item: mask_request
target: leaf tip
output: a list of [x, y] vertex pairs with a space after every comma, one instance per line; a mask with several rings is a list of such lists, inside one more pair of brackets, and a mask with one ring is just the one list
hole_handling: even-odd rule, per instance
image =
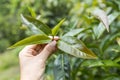
[[94, 59], [98, 59], [97, 55], [95, 58], [94, 56]]
[[98, 59], [98, 57], [94, 54], [93, 54], [90, 59]]
[[11, 49], [16, 48], [12, 46], [11, 46], [6, 49]]
[[109, 28], [106, 28], [108, 33], [109, 32], [110, 32]]
[[20, 17], [23, 18], [24, 17], [23, 14], [20, 14]]

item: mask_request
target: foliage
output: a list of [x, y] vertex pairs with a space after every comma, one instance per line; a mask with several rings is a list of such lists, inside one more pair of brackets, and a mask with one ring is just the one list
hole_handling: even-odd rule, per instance
[[[32, 17], [36, 18], [36, 19], [41, 21], [51, 27], [58, 23], [61, 19], [66, 18], [57, 35], [61, 37], [68, 36], [70, 35], [80, 40], [90, 49], [98, 56], [98, 59], [93, 60], [89, 60], [78, 58], [64, 54], [60, 54], [65, 52], [58, 52], [50, 57], [50, 58], [47, 63], [46, 76], [47, 80], [54, 80], [53, 75], [53, 67], [56, 68], [56, 66], [60, 65], [57, 70], [58, 72], [59, 77], [63, 79], [70, 80], [70, 79], [75, 80], [118, 80], [120, 79], [119, 74], [120, 76], [119, 70], [120, 72], [119, 62], [120, 64], [120, 48], [119, 43], [120, 31], [119, 33], [120, 27], [120, 21], [119, 23], [120, 17], [119, 11], [120, 9], [119, 0], [67, 0], [29, 0], [31, 1], [25, 0], [21, 0], [23, 1], [17, 0], [13, 0], [5, 2], [5, 0], [1, 0], [0, 2], [4, 2], [5, 7], [0, 7], [1, 9], [5, 8], [5, 10], [1, 12], [0, 13], [0, 24], [0, 39], [4, 38], [8, 38], [9, 41], [10, 39], [11, 44], [17, 41], [26, 37], [26, 35], [22, 34], [22, 35], [20, 34], [24, 32], [23, 31], [18, 29], [20, 25], [20, 20], [19, 20], [15, 18], [19, 18], [21, 12], [22, 13], [29, 15], [27, 14], [32, 14]], [[102, 21], [94, 15], [92, 15], [90, 11], [94, 11], [96, 8], [101, 10], [105, 12], [107, 16], [109, 25], [109, 31], [108, 33]], [[27, 7], [21, 5], [26, 5], [33, 9], [33, 12], [30, 8], [31, 13], [29, 13]], [[9, 33], [9, 31], [14, 30], [16, 31], [14, 35]], [[12, 7], [8, 7], [6, 6], [8, 2], [12, 2], [10, 3]], [[32, 34], [27, 30], [25, 32], [28, 36]], [[5, 15], [9, 13], [9, 11], [11, 12], [12, 16], [7, 16]], [[10, 23], [3, 24], [7, 21], [10, 21]], [[13, 26], [12, 25], [16, 28], [14, 28], [8, 26]], [[11, 35], [15, 37], [16, 35], [16, 38], [11, 37]], [[34, 14], [34, 10], [36, 14], [35, 16]], [[17, 13], [17, 16], [13, 15]], [[25, 27], [21, 27], [25, 29], [27, 28]], [[70, 64], [67, 67], [66, 64]], [[64, 74], [59, 74], [62, 73]]]
[[[32, 34], [36, 34], [30, 37], [26, 38], [25, 39], [20, 41], [16, 43], [12, 46], [9, 48], [12, 48], [25, 45], [36, 44], [42, 44], [49, 43], [53, 40], [54, 36], [56, 36], [58, 32], [60, 27], [65, 19], [61, 20], [55, 27], [54, 26], [52, 30], [45, 24], [42, 22], [36, 19], [31, 17], [26, 17], [28, 16], [24, 17], [22, 15], [22, 19], [25, 25], [26, 25], [33, 31], [30, 31], [34, 33]], [[65, 37], [61, 37], [58, 41], [57, 45], [58, 49], [59, 49], [67, 53], [77, 57], [92, 59], [96, 58], [96, 56], [92, 51], [87, 48], [83, 42], [79, 40], [74, 37], [70, 36], [66, 36], [62, 35]], [[39, 35], [35, 35], [37, 34], [35, 33], [34, 32], [36, 28], [38, 32], [39, 30], [38, 34], [39, 32]], [[51, 39], [47, 36], [51, 35], [53, 38]]]
[[18, 61], [18, 56], [17, 58], [18, 54], [18, 52], [23, 48], [19, 48], [15, 49], [11, 51], [7, 51], [3, 54], [0, 55], [0, 80], [19, 80], [20, 74], [19, 68], [18, 64], [19, 66]]
[[9, 41], [5, 39], [1, 39], [0, 42], [0, 49], [1, 47], [0, 52], [3, 52], [9, 45], [10, 47], [10, 45]]
[[[19, 17], [19, 13], [20, 13], [22, 12], [24, 8], [21, 7], [21, 9], [18, 8], [20, 8], [19, 3], [20, 5], [20, 0], [1, 0], [0, 3], [0, 11], [1, 9], [0, 16], [0, 40], [3, 39], [9, 43], [10, 44], [12, 44], [21, 39], [25, 37], [24, 32], [25, 31], [19, 30], [20, 26]], [[3, 49], [0, 48], [0, 52], [6, 51], [4, 50], [10, 45], [5, 45], [7, 46], [2, 47]]]

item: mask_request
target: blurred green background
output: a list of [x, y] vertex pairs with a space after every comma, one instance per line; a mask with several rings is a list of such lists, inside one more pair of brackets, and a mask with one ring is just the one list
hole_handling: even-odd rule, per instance
[[[74, 28], [84, 28], [88, 29], [82, 34], [78, 36], [77, 37], [81, 38], [86, 44], [89, 48], [93, 49], [93, 50], [96, 54], [98, 56], [103, 60], [115, 60], [119, 65], [120, 59], [120, 47], [117, 42], [115, 38], [120, 38], [120, 18], [119, 14], [120, 8], [120, 1], [118, 0], [0, 0], [0, 80], [19, 80], [19, 71], [18, 54], [21, 49], [22, 48], [17, 48], [13, 50], [7, 50], [8, 47], [14, 43], [30, 35], [30, 32], [26, 30], [26, 28], [22, 25], [20, 17], [20, 14], [31, 15], [30, 11], [29, 11], [28, 7], [32, 8], [35, 12], [37, 17], [38, 18], [45, 23], [51, 27], [58, 23], [61, 19], [65, 17], [67, 18], [65, 22], [64, 27], [62, 27], [61, 32], [61, 34], [63, 29], [65, 33], [66, 32], [73, 29]], [[78, 73], [73, 77], [77, 77], [72, 80], [120, 80], [120, 65], [119, 67], [113, 66], [117, 64], [110, 65], [113, 64], [109, 62], [107, 62], [111, 64], [108, 66], [102, 66], [98, 64], [95, 64], [99, 66], [91, 68], [90, 67], [89, 68], [90, 64], [89, 60], [88, 63], [86, 61], [82, 66], [79, 64], [83, 64], [80, 62], [84, 62], [82, 60], [78, 61], [77, 62], [78, 58], [76, 64], [80, 65], [76, 65], [78, 69], [72, 71], [71, 74], [74, 73]], [[103, 32], [100, 32], [101, 35], [100, 38], [96, 38], [95, 34], [99, 35], [99, 33], [98, 34], [93, 30], [96, 30], [96, 26], [98, 26], [100, 21], [93, 17], [88, 13], [93, 8], [95, 8], [98, 7], [104, 10], [107, 14], [108, 15], [113, 14], [113, 17], [116, 16], [114, 20], [110, 26], [110, 33], [107, 33], [107, 31]], [[48, 79], [46, 80], [53, 80], [53, 75], [51, 74], [47, 74], [46, 78]], [[47, 68], [47, 72], [52, 71], [50, 65], [50, 68]], [[91, 40], [93, 41], [91, 44]], [[48, 63], [48, 64], [52, 65], [49, 63]]]

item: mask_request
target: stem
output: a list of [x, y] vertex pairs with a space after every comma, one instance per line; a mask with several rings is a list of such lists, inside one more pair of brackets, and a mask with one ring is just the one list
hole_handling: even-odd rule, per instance
[[54, 35], [52, 35], [52, 41], [54, 41]]

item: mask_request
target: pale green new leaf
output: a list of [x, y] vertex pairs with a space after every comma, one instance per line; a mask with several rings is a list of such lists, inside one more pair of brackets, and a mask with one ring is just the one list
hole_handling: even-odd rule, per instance
[[113, 61], [117, 63], [120, 62], [120, 57], [117, 58]]
[[118, 36], [117, 39], [116, 39], [118, 44], [120, 45], [120, 38]]
[[46, 34], [47, 35], [51, 34], [51, 30], [47, 25], [40, 21], [34, 18], [27, 16], [25, 16], [21, 15], [21, 17], [23, 21], [23, 22], [25, 25], [30, 27], [32, 31], [32, 28], [34, 32], [34, 30], [38, 31], [35, 27], [39, 28], [40, 33], [42, 34]]
[[102, 60], [102, 61], [104, 65], [102, 66], [111, 67], [116, 67], [120, 68], [120, 64], [116, 63], [115, 61], [109, 60]]
[[91, 13], [103, 23], [109, 33], [109, 27], [108, 18], [106, 12], [98, 8], [94, 9]]
[[54, 35], [54, 36], [58, 33], [59, 29], [65, 20], [65, 18], [61, 20], [52, 30], [52, 35]]
[[61, 40], [58, 41], [58, 48], [63, 51], [67, 53], [76, 57], [88, 59], [95, 59], [98, 57], [89, 49], [88, 49], [82, 41], [70, 36], [66, 36], [68, 37], [65, 37]]
[[34, 10], [30, 7], [28, 7], [29, 12], [31, 13], [32, 17], [36, 18], [36, 14]]
[[[101, 23], [100, 22], [99, 26], [94, 27], [94, 29], [93, 29], [96, 37], [99, 38], [100, 38], [100, 37], [103, 33], [105, 30], [105, 28], [103, 24]], [[117, 12], [115, 12], [111, 14], [108, 16], [108, 18], [109, 26], [119, 15], [119, 13]]]
[[28, 45], [35, 44], [42, 44], [49, 43], [51, 40], [48, 36], [44, 35], [35, 35], [31, 36], [20, 41], [16, 43], [10, 47], [9, 48], [9, 49], [14, 48], [20, 46]]

